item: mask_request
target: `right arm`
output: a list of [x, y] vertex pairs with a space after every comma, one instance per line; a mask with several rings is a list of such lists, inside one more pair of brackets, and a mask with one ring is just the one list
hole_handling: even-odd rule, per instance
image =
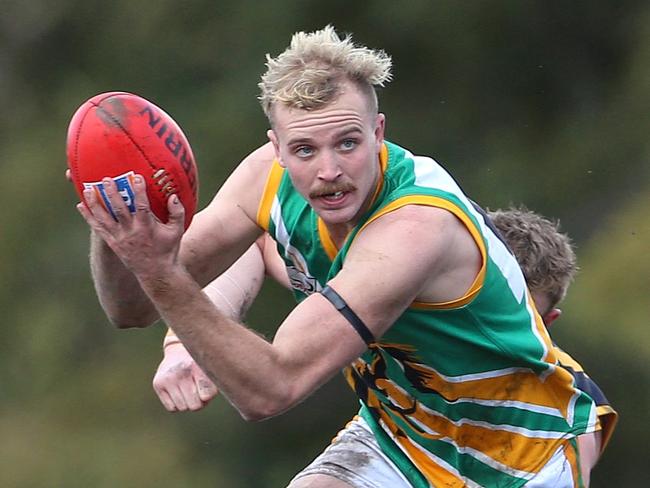
[[[90, 243], [90, 265], [92, 278], [99, 301], [111, 323], [120, 323], [120, 327], [128, 328], [146, 326], [158, 320], [158, 314], [148, 298], [143, 291], [134, 275], [128, 270], [105, 242], [91, 230]], [[123, 310], [129, 310], [128, 316], [124, 316]]]
[[[179, 253], [180, 260], [200, 286], [204, 286], [225, 270], [241, 256], [262, 232], [250, 216], [256, 214], [257, 196], [262, 194], [266, 175], [274, 158], [272, 145], [268, 144], [248, 155], [230, 176], [209, 205], [195, 216], [191, 225], [182, 237]], [[93, 280], [100, 303], [112, 323], [121, 328], [146, 327], [158, 319], [159, 315], [136, 278], [101, 238], [92, 231], [90, 259]], [[122, 229], [138, 232], [139, 219], [129, 215], [125, 208], [121, 208], [120, 219], [126, 222]], [[115, 210], [124, 206], [112, 182], [107, 182], [104, 189]], [[79, 211], [89, 214], [102, 211], [94, 193], [86, 197], [89, 206]]]

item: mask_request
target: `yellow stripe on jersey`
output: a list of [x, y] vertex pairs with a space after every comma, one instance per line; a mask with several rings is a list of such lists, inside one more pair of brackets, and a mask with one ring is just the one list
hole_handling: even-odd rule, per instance
[[[559, 414], [567, 418], [570, 401], [575, 393], [573, 389], [562, 388], [557, 391], [551, 391], [543, 386], [542, 381], [533, 371], [521, 370], [510, 371], [506, 370], [486, 372], [480, 375], [471, 375], [470, 379], [454, 378], [446, 378], [427, 366], [415, 363], [409, 363], [408, 367], [422, 374], [422, 384], [427, 388], [438, 392], [449, 401], [468, 398], [491, 402], [496, 406], [501, 402], [511, 401], [524, 403], [546, 408], [557, 409]], [[572, 383], [572, 377], [569, 372], [558, 367], [544, 382], [557, 382], [561, 384]], [[558, 410], [558, 402], [561, 406]]]
[[401, 415], [406, 421], [423, 430], [427, 428], [430, 432], [420, 432], [420, 437], [436, 440], [444, 439], [450, 443], [453, 438], [454, 445], [465, 452], [472, 451], [482, 453], [494, 461], [491, 467], [504, 471], [510, 471], [515, 470], [521, 473], [536, 473], [541, 467], [539, 460], [547, 459], [557, 443], [557, 437], [538, 436], [532, 431], [517, 432], [514, 427], [507, 431], [508, 426], [502, 425], [490, 425], [483, 422], [470, 423], [466, 420], [454, 422], [423, 407], [417, 409], [407, 416]]
[[584, 373], [583, 367], [573, 358], [566, 352], [555, 345], [554, 350], [559, 362], [563, 366], [568, 367], [572, 369], [576, 372], [580, 372]]
[[[456, 487], [460, 488], [466, 486], [464, 480], [448, 469], [446, 469], [434, 461], [431, 456], [426, 453], [407, 437], [402, 433], [400, 429], [390, 416], [383, 411], [379, 410], [383, 425], [392, 435], [393, 440], [397, 442], [416, 467], [433, 486], [442, 486], [455, 488]], [[379, 403], [374, 394], [370, 391], [369, 400], [373, 399], [373, 403]]]
[[[528, 368], [510, 368], [458, 376], [445, 376], [433, 368], [419, 362], [415, 359], [401, 359], [401, 368], [407, 370], [412, 377], [417, 376], [422, 387], [436, 392], [444, 399], [451, 402], [461, 400], [479, 400], [483, 405], [492, 404], [496, 407], [505, 402], [521, 402], [520, 408], [527, 408], [531, 410], [543, 410], [547, 413], [552, 412], [566, 419], [571, 401], [576, 390], [572, 388], [560, 388], [558, 392], [545, 388], [543, 383], [564, 385], [573, 381], [572, 375], [566, 369], [556, 368], [545, 380]], [[376, 355], [370, 365], [359, 358], [346, 369], [346, 378], [351, 387], [356, 382], [352, 369], [361, 377], [371, 374], [375, 382], [388, 379], [375, 377], [375, 371], [382, 355]], [[414, 346], [391, 343], [382, 343], [378, 348], [394, 348], [408, 353], [416, 351]], [[387, 390], [385, 392], [396, 405], [405, 406], [404, 393], [399, 392], [394, 399]], [[562, 407], [558, 408], [560, 402]]]
[[[601, 447], [600, 452], [603, 453], [611, 438], [618, 420], [618, 413], [608, 404], [596, 405], [596, 412], [598, 419], [598, 426], [601, 431]], [[586, 375], [582, 366], [571, 356], [559, 347], [555, 346], [554, 352], [558, 359], [560, 366], [570, 368], [574, 371]], [[591, 392], [587, 391], [588, 395]]]
[[274, 160], [268, 175], [258, 209], [257, 216], [257, 224], [267, 231], [269, 230], [270, 216], [272, 205], [280, 184], [284, 170], [284, 168], [280, 165], [278, 159]]
[[616, 425], [618, 421], [618, 413], [609, 405], [599, 405], [596, 410], [602, 432], [600, 453], [602, 454], [607, 446], [611, 438]]
[[452, 488], [462, 488], [467, 486], [464, 480], [449, 470], [442, 467], [428, 456], [412, 442], [407, 437], [401, 436], [396, 438], [397, 441], [408, 455], [417, 468], [432, 486], [442, 486]]
[[[506, 430], [507, 426], [493, 425], [473, 425], [461, 422], [455, 423], [440, 415], [433, 415], [419, 407], [411, 413], [406, 414], [395, 411], [390, 412], [413, 428], [421, 438], [446, 442], [463, 452], [480, 454], [478, 459], [495, 469], [511, 475], [528, 477], [540, 471], [544, 466], [545, 462], [539, 460], [548, 460], [556, 448], [557, 438], [536, 437], [530, 432], [526, 435]], [[433, 459], [414, 446], [409, 439], [399, 434], [402, 430], [388, 412], [378, 409], [383, 424], [392, 432], [394, 437], [408, 454], [411, 460], [430, 482], [437, 482], [450, 476], [451, 486], [465, 486], [452, 483], [460, 481], [455, 474], [437, 464]]]
[[575, 445], [571, 442], [567, 441], [564, 446], [564, 454], [571, 467], [572, 476], [574, 483], [574, 487], [583, 486], [583, 484], [578, 482], [582, 476], [581, 476], [577, 453], [577, 449]]
[[320, 240], [323, 247], [330, 260], [333, 261], [338, 253], [339, 250], [332, 240], [328, 230], [323, 220], [318, 216], [318, 231]]
[[[413, 427], [422, 439], [438, 440], [452, 445], [461, 452], [468, 453], [492, 468], [510, 475], [530, 478], [544, 468], [545, 463], [539, 460], [548, 460], [556, 448], [556, 440], [513, 433], [498, 427], [479, 426], [466, 424], [456, 425], [446, 418], [438, 415], [434, 417], [427, 413], [417, 409], [409, 415], [396, 412], [392, 412]], [[407, 437], [402, 434], [399, 426], [387, 412], [380, 410], [381, 420], [418, 469], [434, 486], [465, 486], [452, 466], [445, 468], [438, 463], [433, 455], [428, 455]]]

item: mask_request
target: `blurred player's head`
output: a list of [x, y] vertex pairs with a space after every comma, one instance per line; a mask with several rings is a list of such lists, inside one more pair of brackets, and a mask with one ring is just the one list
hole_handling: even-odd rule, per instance
[[488, 212], [491, 219], [509, 245], [521, 267], [538, 310], [547, 326], [551, 324], [561, 313], [556, 307], [565, 297], [567, 290], [577, 271], [576, 258], [570, 238], [559, 230], [559, 224], [525, 208], [511, 208], [506, 210], [499, 210]]
[[293, 35], [290, 45], [284, 52], [274, 58], [267, 54], [267, 70], [259, 84], [261, 91], [260, 100], [265, 113], [273, 126], [273, 109], [276, 104], [283, 104], [288, 107], [306, 110], [315, 110], [326, 105], [340, 96], [346, 82], [353, 82], [368, 98], [369, 108], [376, 113], [378, 109], [375, 88], [383, 86], [391, 79], [391, 59], [385, 52], [354, 44], [349, 36], [342, 39], [338, 36], [333, 27], [328, 25], [324, 29], [310, 33], [300, 32]]

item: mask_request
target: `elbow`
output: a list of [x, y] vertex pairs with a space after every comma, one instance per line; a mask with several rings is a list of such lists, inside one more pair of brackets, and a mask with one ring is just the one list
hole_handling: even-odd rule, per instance
[[159, 318], [157, 310], [149, 303], [144, 303], [139, 301], [127, 300], [109, 300], [99, 295], [99, 303], [111, 325], [118, 329], [145, 328], [155, 323]]
[[243, 420], [250, 422], [260, 422], [277, 416], [285, 412], [294, 406], [299, 401], [288, 395], [284, 395], [280, 396], [276, 394], [271, 397], [262, 398], [259, 396], [249, 405], [239, 407], [238, 411]]
[[268, 410], [239, 410], [241, 418], [247, 422], [255, 423], [264, 421], [274, 417], [278, 415], [283, 412], [280, 410], [276, 411]]
[[266, 420], [276, 415], [260, 411], [244, 410], [239, 410], [240, 416], [247, 422], [260, 422]]
[[140, 315], [112, 314], [107, 312], [107, 317], [111, 325], [118, 329], [146, 328], [156, 322], [157, 317], [153, 317]]
[[120, 320], [109, 316], [109, 322], [116, 328], [122, 330], [122, 329], [145, 328], [152, 324], [145, 324], [141, 322], [134, 322], [127, 320]]

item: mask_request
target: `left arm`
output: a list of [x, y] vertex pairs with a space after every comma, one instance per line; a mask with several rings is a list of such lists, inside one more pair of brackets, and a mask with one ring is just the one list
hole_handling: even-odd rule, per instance
[[[164, 319], [173, 329], [197, 361], [244, 418], [258, 420], [281, 413], [302, 400], [366, 349], [366, 345], [342, 315], [320, 294], [314, 294], [299, 304], [280, 326], [271, 344], [241, 324], [227, 317], [218, 310], [182, 266], [160, 267], [155, 276], [141, 279], [142, 286]], [[405, 207], [379, 218], [358, 235], [349, 252], [343, 269], [329, 284], [343, 297], [376, 337], [380, 337], [415, 299], [423, 294], [429, 297], [444, 292], [461, 296], [474, 278], [477, 268], [474, 258], [476, 249], [470, 245], [471, 259], [457, 250], [465, 247], [454, 245], [455, 240], [467, 241], [472, 239], [462, 225], [447, 211], [427, 207]], [[446, 287], [431, 277], [444, 276]], [[461, 276], [449, 269], [461, 270]]]
[[581, 472], [585, 486], [589, 486], [591, 471], [596, 464], [600, 456], [602, 433], [601, 431], [596, 431], [591, 433], [579, 435], [577, 438], [578, 450], [580, 461]]
[[[163, 343], [163, 358], [153, 378], [153, 388], [164, 407], [171, 412], [202, 409], [218, 392], [216, 386], [195, 362], [182, 343], [170, 328]], [[225, 315], [234, 320], [241, 320], [260, 290], [264, 277], [263, 246], [266, 235], [258, 238], [258, 244], [255, 244], [226, 271], [203, 289], [208, 297]]]

